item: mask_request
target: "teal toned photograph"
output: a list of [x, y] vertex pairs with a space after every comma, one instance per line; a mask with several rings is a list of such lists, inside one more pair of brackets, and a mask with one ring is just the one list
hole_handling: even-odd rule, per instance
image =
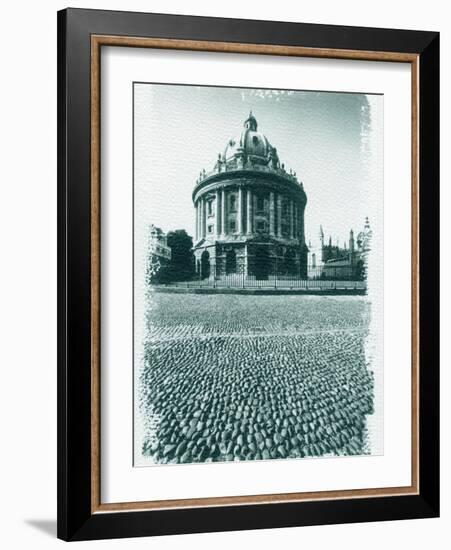
[[383, 95], [326, 91], [286, 90], [143, 83], [133, 83], [133, 110], [134, 392], [134, 467], [255, 460], [289, 460], [383, 455]]

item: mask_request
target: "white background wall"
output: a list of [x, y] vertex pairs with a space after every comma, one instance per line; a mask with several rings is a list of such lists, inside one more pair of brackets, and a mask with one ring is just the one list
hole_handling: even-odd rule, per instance
[[[32, 2], [28, 0], [2, 5], [0, 112], [0, 256], [2, 260], [0, 274], [1, 373], [0, 398], [0, 539], [3, 548], [53, 548], [64, 543], [55, 539], [56, 523], [56, 11], [67, 6], [61, 1]], [[441, 32], [442, 140], [442, 213], [450, 201], [450, 101], [451, 31], [446, 2], [438, 0], [399, 2], [380, 0], [375, 2], [323, 0], [319, 2], [296, 2], [285, 0], [274, 2], [231, 0], [227, 2], [168, 0], [140, 1], [72, 1], [70, 6], [110, 9], [266, 19], [320, 23], [434, 30]], [[83, 543], [83, 547], [140, 548], [170, 549], [183, 548], [291, 548], [295, 547], [365, 549], [402, 546], [410, 549], [443, 548], [451, 535], [450, 450], [450, 399], [445, 390], [450, 384], [449, 364], [451, 358], [445, 337], [450, 331], [450, 292], [449, 285], [441, 290], [442, 314], [442, 519], [212, 534]], [[442, 274], [450, 273], [450, 215], [442, 216]]]

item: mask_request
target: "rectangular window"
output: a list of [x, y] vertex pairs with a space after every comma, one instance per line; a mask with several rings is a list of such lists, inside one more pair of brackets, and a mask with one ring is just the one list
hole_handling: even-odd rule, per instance
[[211, 216], [213, 213], [213, 205], [212, 207], [213, 201], [211, 200], [210, 199], [207, 203], [207, 208], [208, 216]]
[[236, 223], [235, 221], [231, 221], [229, 225], [230, 231], [233, 232], [236, 230]]

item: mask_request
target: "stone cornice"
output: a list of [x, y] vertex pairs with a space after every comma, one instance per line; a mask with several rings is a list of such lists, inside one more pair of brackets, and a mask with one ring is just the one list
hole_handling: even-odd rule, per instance
[[202, 196], [211, 192], [233, 187], [258, 188], [265, 187], [270, 191], [289, 194], [305, 205], [307, 201], [306, 195], [302, 187], [291, 176], [271, 171], [261, 171], [245, 169], [216, 173], [206, 178], [197, 184], [192, 194], [192, 199], [194, 203]]

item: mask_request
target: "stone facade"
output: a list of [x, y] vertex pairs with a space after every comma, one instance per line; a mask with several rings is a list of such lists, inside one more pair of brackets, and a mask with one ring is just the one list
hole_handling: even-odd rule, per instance
[[196, 216], [196, 230], [194, 250], [197, 272], [201, 278], [212, 277], [221, 278], [227, 275], [239, 274], [258, 279], [267, 279], [275, 275], [307, 277], [307, 248], [305, 244], [304, 214], [307, 198], [302, 185], [292, 171], [287, 172], [280, 162], [276, 149], [258, 129], [256, 119], [251, 113], [244, 124], [244, 128], [240, 136], [229, 141], [223, 154], [219, 154], [213, 170], [208, 173], [203, 170], [197, 181], [192, 195]]

